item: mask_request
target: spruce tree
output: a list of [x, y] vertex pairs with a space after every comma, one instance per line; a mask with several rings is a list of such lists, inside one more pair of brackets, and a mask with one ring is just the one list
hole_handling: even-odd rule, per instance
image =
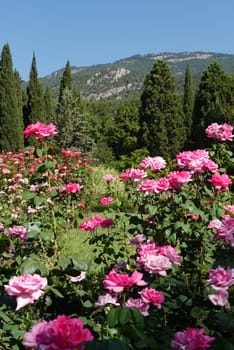
[[186, 143], [189, 147], [191, 141], [192, 123], [193, 119], [194, 99], [194, 93], [192, 83], [192, 78], [190, 69], [189, 64], [186, 69], [185, 76], [184, 88], [183, 103], [183, 110], [185, 119], [186, 135]]
[[161, 155], [167, 158], [170, 157], [174, 157], [182, 148], [184, 144], [186, 135], [184, 121], [184, 116], [181, 102], [176, 93], [175, 84], [168, 65], [162, 60], [157, 60], [154, 64], [152, 69], [149, 74], [146, 75], [144, 83], [142, 95], [141, 94], [140, 119], [139, 146], [147, 148], [152, 156]]
[[197, 94], [196, 94], [194, 110], [193, 127], [193, 137], [194, 147], [197, 148], [205, 147], [209, 142], [205, 135], [205, 130], [207, 126], [214, 122], [221, 123], [226, 122], [228, 115], [228, 102], [230, 94], [230, 87], [228, 74], [224, 72], [221, 65], [217, 62], [213, 61], [203, 73]]
[[24, 119], [25, 126], [37, 122], [35, 121], [40, 121], [44, 123], [46, 122], [46, 119], [44, 107], [44, 95], [42, 85], [38, 78], [38, 76], [36, 60], [35, 54], [33, 54], [32, 62], [30, 71], [30, 75], [29, 82], [27, 88], [27, 95], [28, 99], [27, 103], [27, 107], [25, 108]]
[[3, 46], [1, 55], [0, 66], [0, 151], [15, 151], [23, 147], [23, 132], [22, 109], [22, 96], [20, 92], [20, 78], [18, 74], [14, 73], [12, 59], [9, 45], [7, 44]]

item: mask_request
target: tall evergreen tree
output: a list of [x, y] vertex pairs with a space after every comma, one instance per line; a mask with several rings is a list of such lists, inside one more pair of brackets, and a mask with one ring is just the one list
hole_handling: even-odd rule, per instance
[[185, 76], [184, 88], [183, 103], [183, 110], [185, 119], [186, 135], [186, 142], [188, 146], [190, 144], [192, 128], [193, 115], [194, 103], [194, 93], [192, 83], [192, 78], [190, 69], [189, 64], [186, 69]]
[[3, 46], [1, 55], [0, 66], [0, 150], [9, 151], [15, 151], [23, 147], [23, 132], [22, 109], [22, 96], [20, 93], [20, 78], [18, 74], [14, 73], [12, 59], [9, 45], [7, 44]]
[[148, 149], [151, 155], [161, 155], [165, 157], [174, 157], [177, 152], [181, 150], [184, 144], [186, 135], [184, 123], [184, 116], [181, 102], [176, 93], [175, 84], [168, 65], [162, 60], [157, 60], [154, 64], [152, 69], [149, 74], [146, 75], [144, 83], [143, 92], [141, 96], [140, 117], [140, 122], [139, 145]]
[[46, 119], [44, 107], [44, 95], [42, 85], [38, 78], [38, 76], [36, 60], [35, 54], [33, 54], [32, 62], [30, 71], [30, 75], [29, 82], [27, 88], [27, 95], [28, 99], [27, 103], [27, 107], [25, 108], [24, 119], [25, 126], [36, 122], [37, 121], [46, 122]]
[[194, 147], [198, 148], [206, 146], [208, 141], [205, 135], [205, 128], [210, 124], [214, 122], [221, 123], [225, 122], [227, 120], [228, 112], [228, 101], [231, 93], [230, 80], [228, 74], [224, 72], [221, 65], [217, 62], [213, 61], [203, 73], [197, 94], [195, 100], [193, 123], [193, 137]]
[[49, 123], [54, 121], [52, 107], [50, 92], [50, 90], [48, 86], [47, 86], [45, 90], [44, 97], [44, 109], [47, 122], [49, 122]]
[[67, 61], [63, 74], [62, 78], [60, 82], [59, 94], [58, 101], [58, 108], [59, 108], [61, 101], [64, 89], [67, 88], [70, 90], [72, 90], [73, 86], [72, 87], [72, 82], [71, 69], [69, 61]]

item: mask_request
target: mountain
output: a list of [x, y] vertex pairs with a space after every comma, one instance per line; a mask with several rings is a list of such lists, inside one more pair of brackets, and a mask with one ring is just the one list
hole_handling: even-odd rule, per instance
[[[130, 57], [121, 59], [112, 63], [104, 64], [100, 64], [84, 67], [71, 66], [73, 83], [80, 92], [82, 97], [86, 100], [121, 99], [141, 92], [145, 76], [151, 69], [155, 60], [162, 59], [166, 61], [170, 68], [175, 80], [178, 92], [183, 92], [184, 76], [187, 65], [189, 65], [193, 79], [194, 88], [198, 87], [202, 73], [212, 61], [216, 61], [220, 63], [223, 69], [228, 73], [234, 74], [234, 54], [229, 54], [206, 52], [190, 52], [174, 53], [167, 52], [158, 54], [135, 55]], [[47, 86], [51, 89], [51, 97], [58, 97], [59, 86], [64, 68], [40, 79], [44, 87]]]

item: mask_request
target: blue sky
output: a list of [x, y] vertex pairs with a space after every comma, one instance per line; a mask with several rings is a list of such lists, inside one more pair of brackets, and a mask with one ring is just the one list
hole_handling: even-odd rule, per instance
[[229, 53], [234, 53], [234, 0], [229, 0], [0, 0], [1, 17], [0, 24], [0, 50], [7, 42], [10, 46], [14, 66], [24, 80], [28, 80], [32, 59], [33, 52], [35, 52], [39, 77], [42, 77], [64, 67], [67, 61], [76, 66], [89, 66], [95, 64], [110, 62], [137, 54], [169, 52], [202, 51]]

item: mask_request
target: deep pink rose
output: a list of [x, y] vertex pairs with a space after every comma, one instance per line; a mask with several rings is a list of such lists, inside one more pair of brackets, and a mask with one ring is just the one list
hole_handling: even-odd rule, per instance
[[62, 192], [75, 193], [80, 192], [83, 188], [83, 186], [79, 184], [75, 183], [69, 183], [65, 186], [64, 186], [62, 190], [64, 191]]
[[90, 331], [86, 328], [83, 327], [83, 323], [80, 319], [76, 318], [71, 318], [67, 316], [63, 315], [59, 315], [56, 319], [48, 322], [41, 322], [39, 326], [34, 326], [31, 331], [26, 333], [24, 337], [24, 343], [25, 347], [34, 349], [39, 350], [78, 350], [76, 349], [84, 350], [85, 348], [84, 343], [92, 341], [94, 338]]
[[33, 275], [29, 274], [25, 274], [21, 276], [12, 277], [14, 278], [10, 279], [9, 284], [4, 286], [6, 291], [8, 295], [12, 296], [16, 296], [17, 302], [17, 306], [16, 310], [18, 310], [28, 304], [32, 304], [36, 300], [40, 298], [45, 293], [41, 290], [46, 287], [47, 283], [47, 279], [46, 278], [42, 278], [40, 275], [36, 274]]
[[99, 226], [100, 226], [103, 220], [104, 219], [97, 215], [96, 215], [91, 218], [91, 219], [83, 221], [80, 225], [79, 228], [82, 230], [89, 231], [93, 231]]
[[138, 181], [143, 178], [147, 177], [147, 173], [144, 170], [132, 168], [130, 168], [123, 171], [125, 172], [119, 175], [119, 179], [122, 181], [124, 180], [133, 179], [134, 181]]
[[215, 339], [214, 337], [211, 337], [204, 335], [204, 329], [202, 328], [198, 330], [192, 328], [188, 328], [182, 332], [176, 332], [175, 336], [170, 345], [174, 348], [182, 350], [205, 350], [209, 348], [211, 344]]
[[113, 198], [111, 197], [104, 197], [100, 199], [99, 203], [102, 205], [106, 205], [110, 204], [113, 200]]
[[144, 303], [152, 304], [158, 308], [160, 309], [162, 306], [161, 304], [163, 303], [165, 298], [164, 297], [163, 293], [152, 288], [145, 288], [140, 292], [139, 293]]
[[121, 292], [125, 289], [126, 290], [130, 289], [133, 285], [144, 286], [148, 284], [143, 280], [142, 281], [143, 274], [135, 270], [130, 277], [128, 274], [118, 274], [113, 268], [105, 278], [103, 282], [104, 288], [117, 293]]
[[100, 224], [101, 227], [104, 228], [108, 228], [113, 226], [114, 224], [114, 222], [112, 218], [103, 218]]
[[210, 180], [207, 180], [210, 182], [214, 184], [216, 190], [219, 191], [223, 188], [223, 189], [228, 190], [229, 190], [228, 186], [232, 184], [232, 181], [230, 177], [226, 174], [214, 174]]

